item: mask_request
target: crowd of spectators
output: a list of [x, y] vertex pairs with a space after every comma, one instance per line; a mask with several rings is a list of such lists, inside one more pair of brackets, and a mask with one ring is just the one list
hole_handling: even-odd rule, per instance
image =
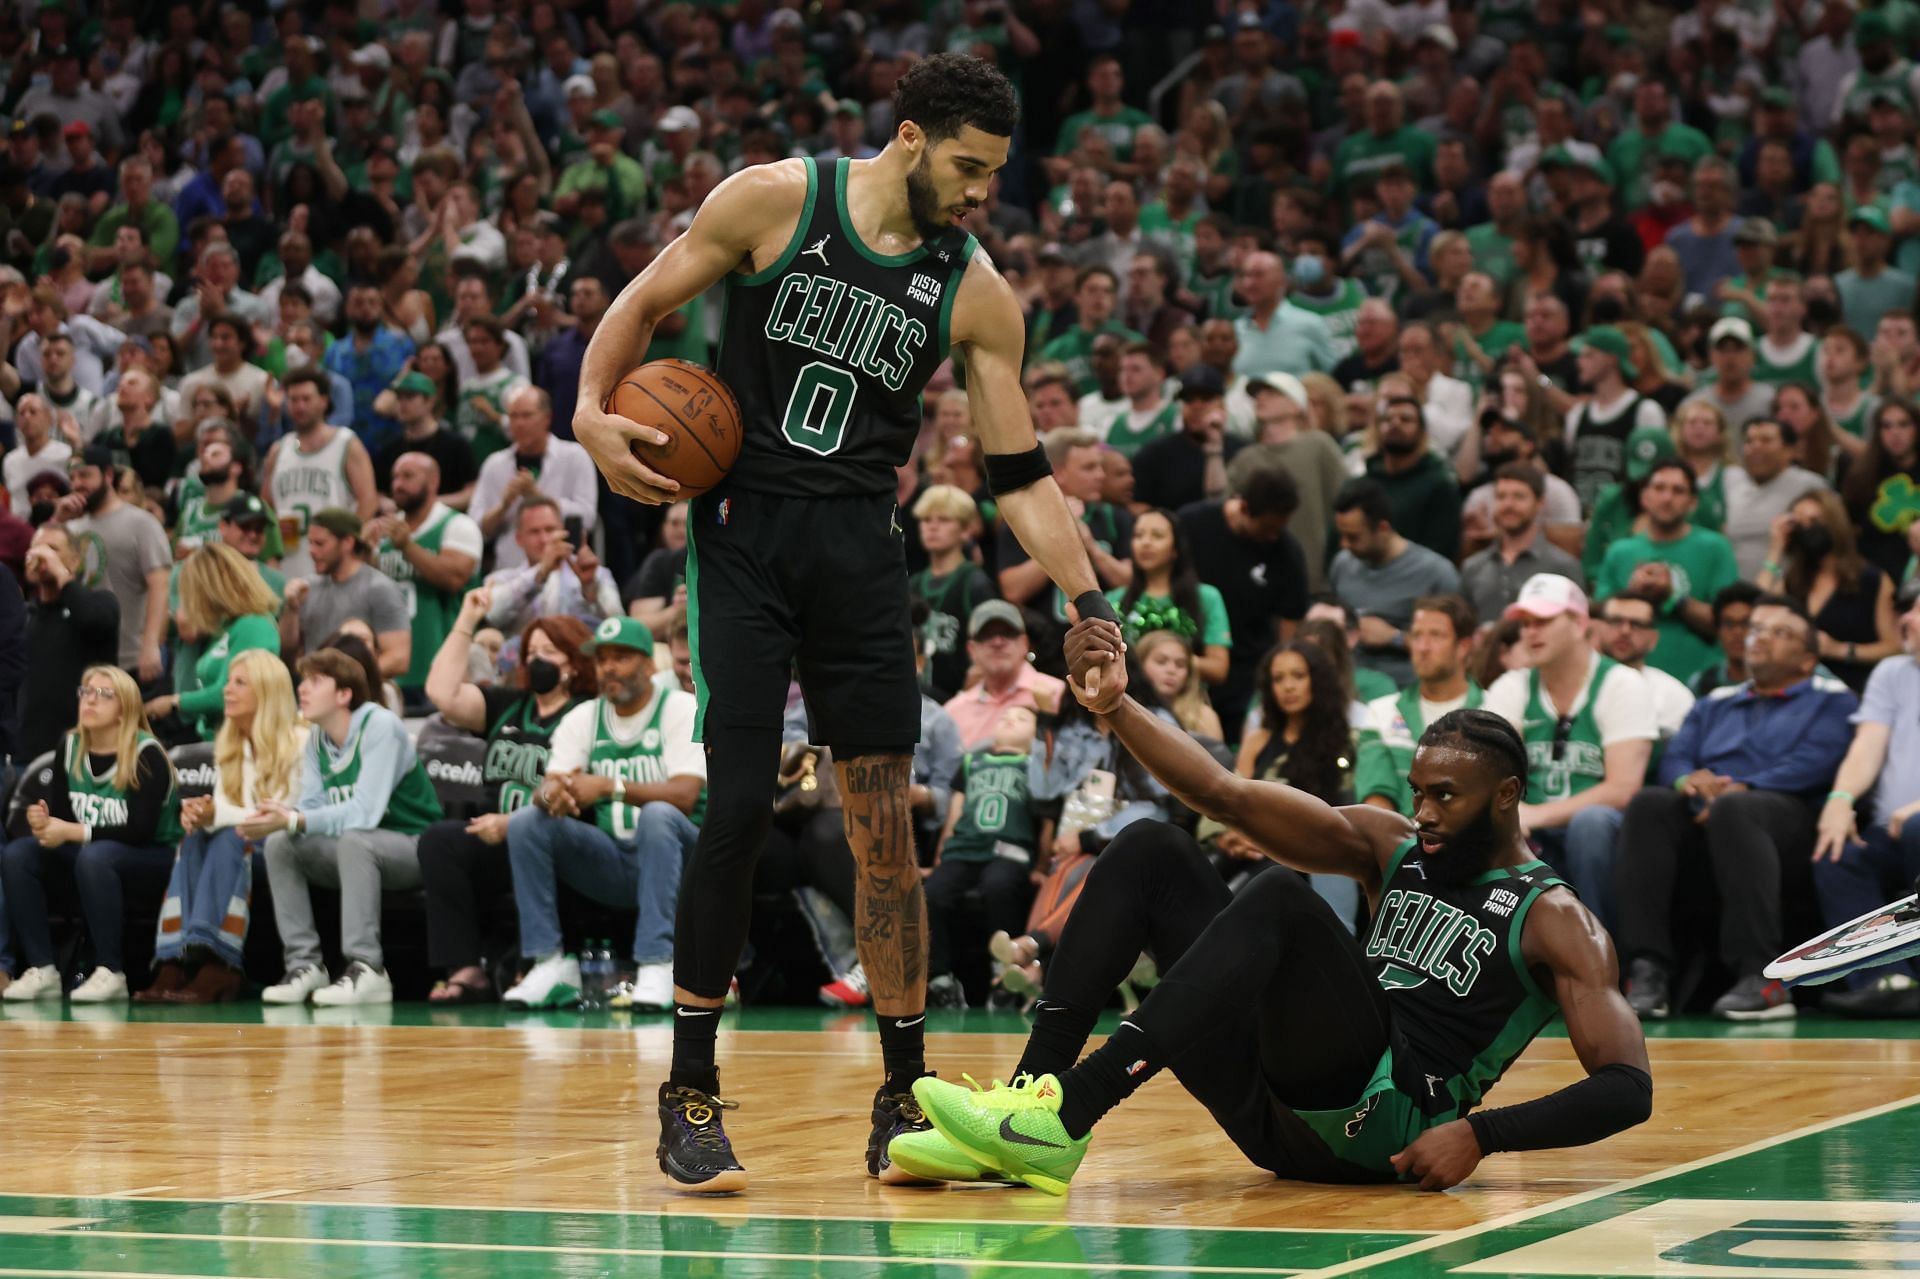
[[[1795, 1004], [1759, 970], [1802, 927], [1843, 920], [1894, 894], [1919, 871], [1920, 341], [1915, 322], [1920, 250], [1920, 10], [1902, 0], [1704, 0], [1683, 10], [1632, 0], [1226, 0], [1185, 6], [1081, 0], [677, 1], [458, 0], [272, 5], [87, 0], [0, 12], [0, 772], [22, 774], [0, 865], [0, 967], [14, 1000], [62, 994], [50, 919], [81, 919], [91, 961], [73, 999], [236, 997], [254, 886], [270, 889], [285, 968], [269, 1002], [388, 1000], [382, 905], [423, 890], [434, 1000], [558, 1004], [583, 988], [567, 894], [637, 914], [626, 1000], [659, 1007], [680, 865], [702, 815], [704, 764], [691, 739], [685, 512], [613, 498], [570, 431], [582, 356], [610, 302], [743, 166], [865, 160], [893, 136], [892, 85], [918, 57], [951, 50], [996, 62], [1024, 103], [1010, 162], [967, 224], [1024, 304], [1030, 412], [1132, 647], [1135, 691], [1244, 774], [1411, 812], [1405, 766], [1425, 722], [1483, 702], [1521, 728], [1534, 765], [1522, 818], [1535, 844], [1617, 935], [1635, 1009], [1649, 1018], [1704, 996], [1727, 1018], [1788, 1017]], [[928, 877], [936, 1003], [1031, 993], [1088, 861], [1129, 821], [1186, 823], [1234, 885], [1271, 866], [1245, 833], [1198, 823], [1062, 692], [1059, 595], [995, 515], [960, 368], [942, 367], [899, 483], [927, 692], [913, 797]], [[808, 743], [797, 691], [760, 901], [791, 900], [815, 925], [822, 999], [864, 1003], [831, 770]], [[488, 811], [452, 818], [422, 742], [483, 739]], [[720, 289], [660, 322], [648, 354], [715, 362]], [[1920, 1015], [1920, 969], [1862, 975], [1827, 1004], [1846, 1013]], [[523, 972], [490, 970], [487, 901], [512, 893]], [[167, 756], [202, 746], [217, 760], [215, 792], [180, 800]], [[124, 920], [158, 909], [154, 971], [127, 973]], [[343, 899], [337, 949], [315, 927], [312, 884]], [[1365, 924], [1351, 884], [1314, 881], [1347, 920]]]

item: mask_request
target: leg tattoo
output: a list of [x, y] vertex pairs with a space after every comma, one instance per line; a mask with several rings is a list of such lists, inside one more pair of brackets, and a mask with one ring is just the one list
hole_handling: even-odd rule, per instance
[[837, 765], [847, 840], [856, 863], [856, 944], [876, 1009], [882, 1013], [918, 1013], [924, 1009], [926, 969], [926, 907], [915, 855], [910, 804], [911, 755], [870, 756]]

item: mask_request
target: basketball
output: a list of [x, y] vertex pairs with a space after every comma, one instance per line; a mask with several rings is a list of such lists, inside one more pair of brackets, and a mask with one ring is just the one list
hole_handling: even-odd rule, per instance
[[630, 446], [635, 457], [654, 471], [679, 483], [678, 499], [696, 498], [718, 485], [735, 462], [742, 444], [741, 414], [733, 392], [711, 370], [680, 359], [660, 359], [628, 372], [611, 392], [605, 411], [661, 430], [669, 437], [663, 445], [636, 441]]

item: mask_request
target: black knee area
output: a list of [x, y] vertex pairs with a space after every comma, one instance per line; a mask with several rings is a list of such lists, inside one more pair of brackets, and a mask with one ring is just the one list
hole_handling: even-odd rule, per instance
[[1189, 835], [1168, 823], [1143, 819], [1125, 826], [1099, 855], [1090, 874], [1129, 878], [1142, 883], [1150, 883], [1161, 877], [1168, 867], [1188, 860], [1201, 858], [1198, 847]]
[[1256, 909], [1267, 915], [1293, 914], [1331, 909], [1313, 889], [1304, 876], [1284, 867], [1275, 867], [1267, 872], [1256, 876], [1235, 895], [1234, 904], [1247, 909]]
[[849, 763], [857, 759], [880, 756], [912, 756], [916, 749], [914, 744], [878, 746], [876, 745], [830, 744], [828, 748], [834, 760], [843, 763]]

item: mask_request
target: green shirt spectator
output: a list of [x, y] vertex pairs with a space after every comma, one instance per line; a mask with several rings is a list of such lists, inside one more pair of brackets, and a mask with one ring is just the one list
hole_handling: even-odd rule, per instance
[[1608, 146], [1607, 154], [1623, 204], [1629, 212], [1648, 204], [1654, 167], [1659, 159], [1680, 159], [1690, 166], [1714, 153], [1713, 143], [1701, 131], [1671, 118], [1671, 100], [1666, 84], [1652, 77], [1640, 82], [1635, 94], [1635, 121]]
[[1693, 473], [1685, 463], [1674, 460], [1656, 464], [1642, 488], [1642, 507], [1649, 520], [1649, 531], [1617, 541], [1605, 554], [1593, 594], [1603, 600], [1635, 585], [1660, 598], [1659, 638], [1650, 663], [1684, 682], [1714, 658], [1711, 600], [1740, 577], [1732, 546], [1724, 535], [1694, 525], [1689, 521], [1696, 502]]

